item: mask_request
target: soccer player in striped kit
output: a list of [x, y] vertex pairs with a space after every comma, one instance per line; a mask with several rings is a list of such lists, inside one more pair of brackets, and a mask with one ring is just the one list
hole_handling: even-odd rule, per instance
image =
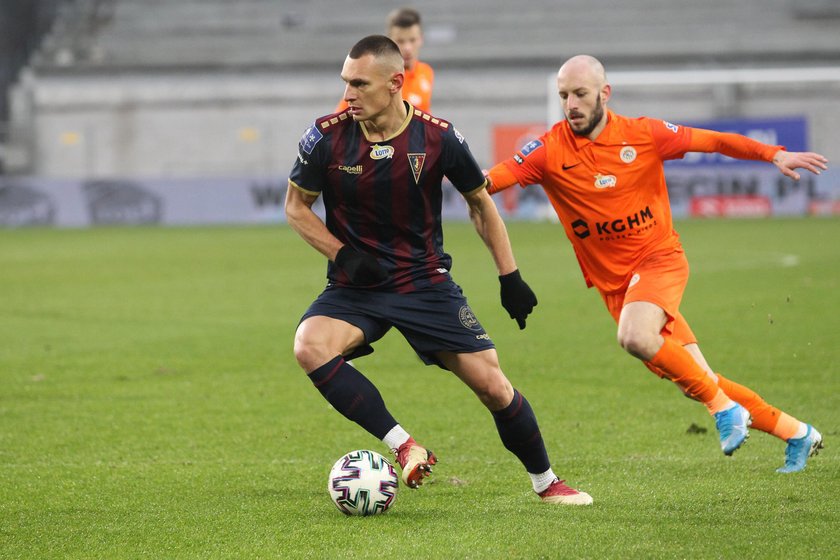
[[[371, 345], [394, 326], [423, 361], [454, 372], [472, 390], [491, 413], [504, 446], [518, 457], [530, 476], [534, 490], [544, 502], [577, 505], [592, 504], [592, 497], [568, 486], [553, 473], [534, 412], [525, 397], [514, 389], [500, 368], [496, 349], [449, 273], [453, 259], [444, 251], [441, 221], [442, 181], [446, 176], [465, 199], [477, 231], [489, 249], [499, 272], [502, 304], [521, 329], [538, 300], [519, 274], [502, 218], [486, 191], [486, 181], [461, 134], [448, 122], [432, 116], [403, 101], [404, 64], [398, 46], [388, 37], [376, 35], [361, 39], [349, 52], [342, 70], [348, 109], [316, 120], [304, 133], [289, 180], [286, 208], [287, 220], [303, 239], [329, 259], [327, 287], [304, 313], [295, 335], [294, 350], [297, 361], [331, 406], [390, 447], [401, 467], [404, 484], [417, 488], [437, 461], [435, 454], [418, 444], [388, 411], [377, 388], [348, 361], [373, 352]], [[324, 223], [311, 208], [318, 196], [323, 196], [326, 218]]]

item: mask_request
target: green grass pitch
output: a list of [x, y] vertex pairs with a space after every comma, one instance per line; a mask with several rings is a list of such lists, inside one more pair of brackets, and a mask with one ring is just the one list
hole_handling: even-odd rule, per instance
[[682, 306], [712, 367], [757, 390], [770, 402], [820, 428], [827, 445], [802, 474], [784, 476], [773, 472], [783, 461], [784, 443], [757, 431], [732, 459], [720, 453], [711, 416], [617, 347], [613, 323], [593, 290], [587, 290], [558, 224], [508, 224], [520, 268], [541, 302], [521, 333], [498, 303], [498, 283], [489, 255], [469, 224], [446, 224], [446, 246], [454, 258], [453, 274], [497, 345], [504, 371], [534, 405], [556, 473], [593, 495], [596, 504], [590, 508], [553, 507], [539, 503], [520, 464], [500, 444], [491, 418], [468, 389], [443, 370], [423, 366], [395, 331], [355, 364], [378, 385], [396, 419], [441, 458], [431, 482], [416, 492], [401, 488], [394, 507], [386, 515], [347, 519], [329, 502], [326, 475], [335, 460], [350, 449], [369, 448], [385, 454], [384, 446], [329, 408], [294, 362], [291, 342], [299, 316], [324, 285], [325, 260], [286, 227], [162, 229], [22, 230], [0, 232], [0, 558], [693, 558], [837, 558], [840, 553], [840, 298], [840, 219], [679, 222], [693, 274]]

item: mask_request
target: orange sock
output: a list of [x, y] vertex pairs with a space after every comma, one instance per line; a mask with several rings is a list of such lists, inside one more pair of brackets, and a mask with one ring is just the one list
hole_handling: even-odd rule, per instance
[[800, 425], [800, 421], [772, 406], [762, 399], [757, 393], [746, 387], [730, 380], [717, 373], [718, 381], [718, 386], [733, 400], [745, 407], [750, 413], [752, 417], [751, 427], [771, 434], [784, 440], [791, 438], [795, 435]]
[[726, 394], [694, 359], [685, 348], [666, 337], [665, 342], [655, 356], [648, 363], [663, 372], [667, 378], [678, 385], [686, 395], [705, 404], [712, 414], [733, 406], [732, 402]]

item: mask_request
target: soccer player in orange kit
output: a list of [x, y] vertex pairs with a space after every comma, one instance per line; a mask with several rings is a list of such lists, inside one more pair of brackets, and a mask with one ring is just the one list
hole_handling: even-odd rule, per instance
[[[419, 12], [411, 8], [398, 8], [390, 13], [387, 19], [387, 34], [399, 47], [404, 60], [405, 69], [402, 96], [409, 103], [427, 113], [431, 111], [431, 101], [434, 78], [434, 71], [429, 64], [422, 62], [418, 59], [420, 49], [423, 45], [422, 21]], [[348, 106], [347, 100], [342, 99], [336, 108], [335, 112], [344, 111]]]
[[675, 382], [686, 395], [703, 403], [715, 419], [723, 452], [729, 456], [747, 440], [749, 426], [771, 434], [787, 442], [784, 466], [778, 472], [794, 472], [804, 470], [807, 459], [822, 447], [822, 437], [816, 429], [770, 405], [753, 391], [712, 371], [679, 308], [689, 273], [687, 260], [673, 226], [663, 165], [663, 160], [682, 158], [686, 152], [716, 152], [735, 158], [773, 162], [784, 175], [799, 180], [799, 167], [817, 174], [826, 168], [827, 158], [812, 152], [786, 152], [782, 146], [770, 146], [740, 135], [686, 127], [646, 117], [630, 119], [606, 108], [611, 92], [602, 63], [588, 55], [578, 55], [565, 62], [556, 75], [565, 120], [489, 171], [491, 195], [514, 185], [541, 184], [562, 223], [589, 287], [596, 287], [618, 325], [618, 344], [659, 376]]

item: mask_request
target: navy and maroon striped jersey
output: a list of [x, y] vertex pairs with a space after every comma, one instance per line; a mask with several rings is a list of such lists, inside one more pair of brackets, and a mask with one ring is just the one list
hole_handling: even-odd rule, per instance
[[[314, 196], [323, 195], [327, 227], [338, 239], [356, 249], [376, 256], [389, 273], [389, 280], [374, 288], [402, 292], [414, 291], [447, 280], [452, 259], [444, 250], [441, 219], [442, 181], [445, 176], [460, 192], [468, 193], [485, 187], [485, 178], [462, 136], [452, 125], [406, 104], [408, 111], [406, 121], [396, 134], [385, 141], [374, 142], [368, 139], [363, 123], [356, 123], [347, 111], [322, 117], [306, 130], [299, 144], [299, 153], [289, 178], [290, 185]], [[329, 280], [337, 285], [350, 286], [348, 279], [330, 262], [327, 273]]]

